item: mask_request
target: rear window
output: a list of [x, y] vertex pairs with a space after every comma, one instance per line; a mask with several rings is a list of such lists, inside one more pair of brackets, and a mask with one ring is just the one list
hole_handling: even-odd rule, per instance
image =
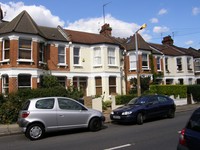
[[51, 99], [46, 99], [38, 100], [35, 105], [36, 108], [39, 109], [53, 109], [54, 105], [54, 98], [49, 98]]
[[188, 123], [187, 128], [195, 131], [200, 132], [200, 112], [198, 111], [199, 112], [195, 112], [190, 119]]
[[25, 102], [22, 108], [22, 110], [28, 110], [30, 104], [30, 100], [29, 100]]

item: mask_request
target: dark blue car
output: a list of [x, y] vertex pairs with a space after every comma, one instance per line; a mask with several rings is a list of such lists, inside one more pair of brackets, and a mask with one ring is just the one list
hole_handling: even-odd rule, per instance
[[199, 108], [194, 111], [186, 125], [186, 127], [180, 132], [179, 141], [178, 145], [177, 150], [200, 150], [200, 108]]
[[111, 120], [117, 122], [135, 122], [138, 124], [143, 124], [144, 120], [148, 119], [153, 118], [164, 116], [171, 117], [169, 118], [174, 118], [175, 114], [176, 106], [174, 103], [174, 100], [166, 96], [160, 95], [150, 95], [146, 96], [142, 96], [137, 98], [132, 99], [128, 104], [118, 108], [112, 111], [110, 115]]

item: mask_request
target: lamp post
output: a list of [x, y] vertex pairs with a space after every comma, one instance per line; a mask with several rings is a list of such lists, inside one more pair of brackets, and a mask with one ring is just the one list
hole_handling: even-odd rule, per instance
[[144, 23], [135, 33], [135, 42], [136, 56], [136, 63], [137, 67], [136, 65], [137, 69], [136, 71], [137, 75], [137, 95], [138, 97], [141, 96], [141, 89], [140, 74], [140, 65], [138, 64], [141, 64], [137, 61], [139, 60], [138, 57], [138, 47], [137, 34], [139, 31], [147, 27], [146, 23], [145, 25]]

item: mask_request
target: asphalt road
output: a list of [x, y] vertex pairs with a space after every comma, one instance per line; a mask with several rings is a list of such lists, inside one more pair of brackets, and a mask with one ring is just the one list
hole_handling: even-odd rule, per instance
[[165, 119], [155, 120], [147, 122], [142, 125], [122, 125], [110, 123], [106, 125], [104, 129], [100, 131], [96, 132], [91, 132], [84, 129], [54, 133], [48, 134], [44, 139], [37, 141], [30, 141], [22, 134], [7, 136], [0, 137], [0, 150], [148, 150], [175, 150], [178, 140], [178, 131], [183, 128], [192, 111], [183, 112], [177, 113], [175, 118], [171, 119]]

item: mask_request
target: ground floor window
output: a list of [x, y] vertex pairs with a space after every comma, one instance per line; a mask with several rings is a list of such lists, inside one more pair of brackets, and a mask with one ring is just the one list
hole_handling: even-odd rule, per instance
[[31, 75], [27, 74], [19, 74], [18, 77], [18, 89], [31, 88]]
[[73, 77], [73, 86], [76, 87], [84, 92], [84, 96], [88, 95], [87, 94], [86, 90], [87, 88], [87, 77]]
[[117, 93], [116, 92], [116, 77], [109, 77], [109, 94]]
[[95, 83], [96, 91], [96, 95], [100, 96], [101, 94], [102, 96], [102, 78], [100, 77], [95, 77]]
[[178, 80], [179, 84], [182, 85], [184, 84], [184, 80], [181, 78], [179, 79]]
[[2, 75], [2, 93], [4, 94], [8, 94], [9, 90], [9, 79], [8, 75]]
[[170, 85], [173, 84], [173, 79], [166, 79], [166, 85]]
[[200, 79], [197, 79], [196, 82], [196, 84], [200, 84]]
[[66, 77], [57, 77], [59, 84], [63, 86], [64, 87], [66, 87]]

